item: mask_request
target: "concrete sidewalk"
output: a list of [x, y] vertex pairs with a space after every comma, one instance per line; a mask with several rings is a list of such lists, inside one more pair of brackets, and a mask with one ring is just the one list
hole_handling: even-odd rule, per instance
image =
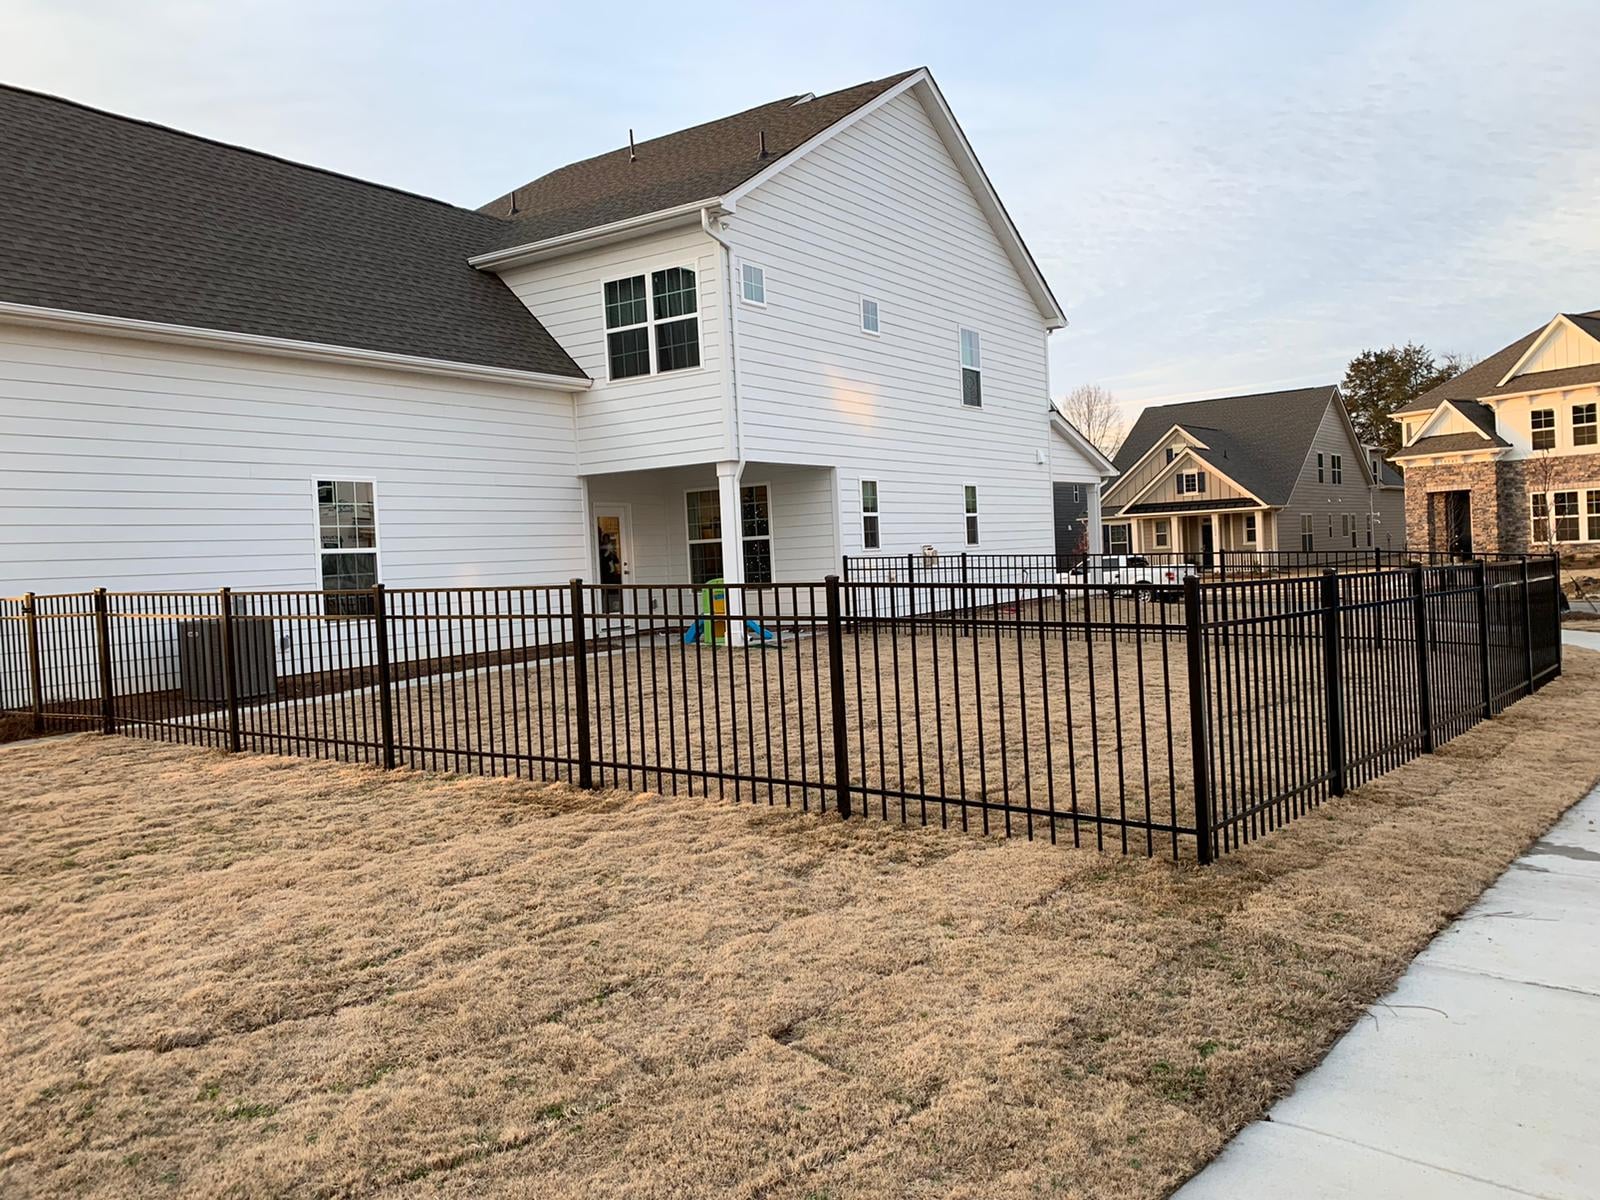
[[1264, 1119], [1245, 1129], [1218, 1158], [1175, 1194], [1177, 1200], [1491, 1200], [1508, 1197], [1590, 1200], [1600, 1196], [1600, 792], [1599, 787], [1569, 813], [1417, 958], [1402, 979]]

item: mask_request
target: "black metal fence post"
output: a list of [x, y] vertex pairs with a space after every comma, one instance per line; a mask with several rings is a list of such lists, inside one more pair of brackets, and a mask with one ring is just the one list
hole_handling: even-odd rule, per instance
[[844, 655], [842, 641], [840, 601], [840, 579], [830, 574], [825, 580], [827, 634], [836, 807], [842, 819], [851, 817], [847, 724], [844, 686]]
[[1489, 604], [1486, 562], [1481, 558], [1476, 558], [1472, 565], [1478, 623], [1478, 661], [1484, 720], [1493, 716], [1492, 682], [1490, 649]]
[[373, 606], [378, 677], [380, 730], [382, 741], [382, 764], [385, 769], [393, 769], [396, 764], [393, 711], [391, 658], [388, 631], [386, 589], [381, 582], [373, 587]]
[[1190, 718], [1190, 730], [1194, 791], [1197, 858], [1201, 866], [1211, 864], [1213, 857], [1213, 829], [1209, 777], [1210, 756], [1204, 679], [1203, 624], [1201, 585], [1197, 575], [1188, 575], [1183, 580]]
[[1342, 646], [1339, 577], [1335, 568], [1325, 568], [1321, 581], [1321, 597], [1325, 683], [1326, 747], [1329, 766], [1330, 794], [1341, 797], [1346, 792], [1346, 767], [1344, 701], [1342, 682]]
[[1526, 684], [1525, 695], [1533, 695], [1535, 674], [1531, 611], [1531, 586], [1528, 560], [1525, 555], [1520, 562], [1520, 584], [1522, 627], [1524, 650]]
[[37, 622], [37, 596], [30, 591], [23, 598], [32, 716], [32, 732], [35, 737], [44, 733], [44, 705], [42, 675], [42, 660]]
[[108, 735], [114, 733], [116, 728], [111, 652], [109, 632], [108, 605], [106, 589], [102, 587], [94, 590], [94, 605], [102, 723], [102, 732]]
[[577, 713], [576, 727], [578, 767], [577, 786], [584, 789], [593, 789], [593, 763], [590, 712], [587, 635], [584, 606], [584, 589], [581, 579], [574, 578], [570, 583], [572, 638], [572, 652]]
[[1433, 717], [1429, 623], [1427, 609], [1425, 568], [1419, 563], [1412, 563], [1410, 567], [1416, 659], [1418, 715], [1422, 753], [1433, 753], [1435, 748], [1435, 734]]
[[846, 601], [851, 619], [855, 620], [856, 612], [855, 588], [848, 586], [851, 580], [850, 567], [850, 556], [846, 555], [842, 560], [842, 578], [848, 589]]
[[915, 629], [916, 607], [916, 596], [915, 579], [916, 555], [909, 551], [906, 556], [907, 562], [907, 570], [909, 605], [909, 617], [913, 633]]
[[236, 640], [233, 624], [231, 589], [223, 586], [219, 594], [220, 628], [220, 647], [222, 662], [222, 677], [224, 698], [227, 711], [227, 729], [228, 751], [236, 753], [240, 750], [240, 716], [237, 680]]
[[971, 633], [972, 599], [969, 584], [969, 571], [968, 552], [962, 550], [960, 559], [961, 601], [963, 614], [967, 622], [965, 626], [967, 632]]

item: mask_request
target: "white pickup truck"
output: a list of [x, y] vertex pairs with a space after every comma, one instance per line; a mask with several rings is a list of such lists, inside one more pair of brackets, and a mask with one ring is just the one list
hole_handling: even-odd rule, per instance
[[1180, 598], [1183, 580], [1197, 573], [1194, 564], [1173, 560], [1156, 565], [1143, 555], [1091, 555], [1088, 559], [1056, 577], [1060, 583], [1085, 584], [1104, 587], [1113, 594], [1120, 591], [1155, 597], [1167, 603]]

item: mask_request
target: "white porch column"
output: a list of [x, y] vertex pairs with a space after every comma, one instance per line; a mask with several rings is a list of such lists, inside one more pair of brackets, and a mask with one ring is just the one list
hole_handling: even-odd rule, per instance
[[733, 645], [745, 644], [745, 631], [742, 613], [744, 609], [742, 591], [733, 586], [744, 583], [742, 545], [742, 519], [740, 497], [741, 464], [736, 461], [717, 462], [717, 471], [723, 567], [722, 578], [729, 587], [727, 592], [728, 636]]
[[1086, 552], [1098, 555], [1104, 553], [1100, 483], [1088, 485], [1088, 494]]

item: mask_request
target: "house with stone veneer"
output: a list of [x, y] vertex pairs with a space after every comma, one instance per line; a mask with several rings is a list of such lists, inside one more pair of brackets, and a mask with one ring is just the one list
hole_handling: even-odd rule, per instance
[[1565, 555], [1600, 551], [1600, 312], [1563, 313], [1394, 414], [1402, 432], [1402, 446], [1391, 458], [1405, 470], [1407, 524], [1414, 547], [1454, 553], [1522, 553], [1554, 547]]

